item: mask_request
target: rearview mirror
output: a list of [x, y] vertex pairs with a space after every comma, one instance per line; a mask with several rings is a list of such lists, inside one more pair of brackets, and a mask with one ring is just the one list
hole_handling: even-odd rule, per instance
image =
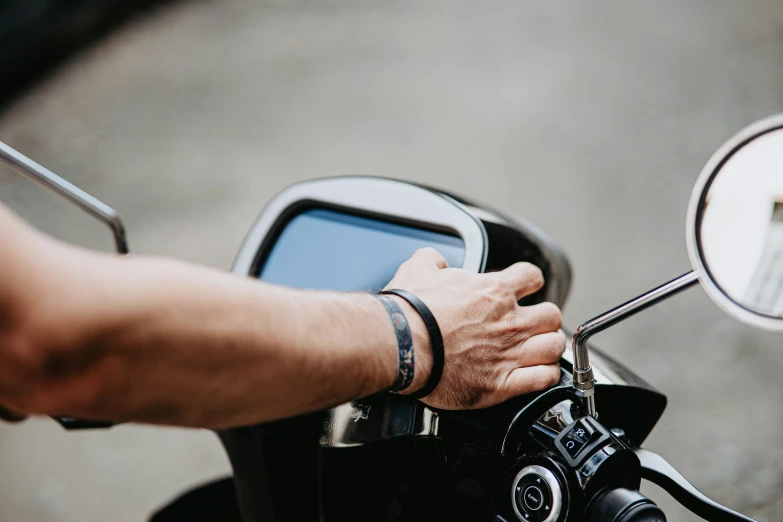
[[783, 330], [783, 115], [778, 115], [752, 124], [730, 140], [714, 154], [703, 170], [695, 186], [688, 209], [687, 228], [688, 249], [692, 264], [709, 296], [724, 310], [738, 319], [755, 326], [773, 330]]
[[687, 243], [693, 270], [581, 324], [573, 334], [573, 386], [585, 413], [595, 417], [597, 412], [595, 402], [595, 380], [589, 359], [588, 340], [594, 335], [700, 282], [710, 297], [725, 311], [736, 318], [751, 325], [771, 330], [783, 330], [783, 113], [754, 123], [732, 138], [712, 156], [702, 171], [693, 190], [687, 214]]

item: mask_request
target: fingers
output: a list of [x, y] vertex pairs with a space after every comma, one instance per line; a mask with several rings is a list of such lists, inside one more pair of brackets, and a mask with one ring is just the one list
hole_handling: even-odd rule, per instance
[[518, 308], [519, 319], [527, 338], [537, 335], [552, 332], [556, 332], [562, 327], [562, 314], [559, 308], [551, 302], [545, 302], [534, 305]]
[[444, 257], [436, 250], [430, 247], [427, 247], [416, 250], [413, 254], [399, 269], [406, 271], [412, 270], [417, 271], [425, 270], [429, 271], [448, 268], [448, 264]]
[[545, 390], [559, 383], [561, 372], [559, 364], [549, 364], [518, 368], [512, 371], [508, 376], [501, 392], [503, 396], [502, 400], [507, 400], [514, 397], [528, 393]]
[[563, 355], [567, 345], [566, 335], [563, 331], [559, 330], [554, 332], [550, 332], [530, 337], [518, 348], [518, 364], [525, 367], [557, 363]]
[[519, 348], [517, 364], [521, 366], [515, 369], [508, 375], [504, 384], [499, 391], [498, 401], [504, 401], [523, 394], [544, 390], [559, 383], [561, 371], [559, 361], [566, 347], [567, 341], [565, 333], [561, 329], [533, 336], [527, 339]]
[[510, 286], [518, 300], [536, 292], [544, 286], [544, 278], [541, 269], [532, 264], [524, 262], [520, 262], [512, 265], [501, 271], [496, 273], [496, 276], [500, 278]]
[[425, 247], [415, 251], [410, 260], [411, 261], [417, 264], [434, 264], [437, 268], [442, 269], [448, 268], [448, 264], [446, 260], [438, 251], [431, 247]]

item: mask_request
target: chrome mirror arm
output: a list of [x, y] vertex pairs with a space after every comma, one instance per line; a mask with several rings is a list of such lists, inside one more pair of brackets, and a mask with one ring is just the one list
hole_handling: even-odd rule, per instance
[[574, 362], [573, 367], [573, 380], [576, 393], [581, 399], [583, 409], [589, 415], [597, 418], [595, 403], [594, 390], [595, 382], [592, 369], [589, 360], [588, 339], [594, 335], [622, 321], [695, 284], [699, 281], [699, 274], [695, 271], [691, 271], [613, 309], [586, 322], [577, 328], [573, 336], [572, 345]]
[[104, 203], [5, 144], [0, 141], [0, 163], [4, 164], [31, 180], [48, 189], [74, 204], [109, 227], [114, 237], [116, 251], [121, 254], [127, 254], [129, 250], [124, 226], [116, 211]]

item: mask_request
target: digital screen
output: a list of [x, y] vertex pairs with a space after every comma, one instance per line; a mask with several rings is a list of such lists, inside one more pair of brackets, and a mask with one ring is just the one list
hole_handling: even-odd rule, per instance
[[401, 264], [420, 248], [431, 246], [440, 252], [451, 267], [462, 267], [464, 255], [464, 242], [460, 238], [445, 234], [324, 209], [312, 209], [299, 214], [288, 223], [272, 248], [258, 278], [267, 282], [298, 288], [343, 291], [364, 291], [377, 292], [387, 285]]

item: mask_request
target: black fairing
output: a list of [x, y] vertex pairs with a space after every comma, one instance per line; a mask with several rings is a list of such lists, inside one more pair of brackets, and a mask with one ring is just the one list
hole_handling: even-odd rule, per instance
[[[344, 407], [353, 415], [341, 425], [332, 414], [323, 412], [261, 426], [230, 429], [219, 434], [233, 466], [243, 521], [336, 521], [491, 520], [492, 496], [512, 458], [529, 450], [527, 416], [571, 396], [571, 362], [563, 358], [560, 385], [543, 393], [522, 396], [492, 408], [467, 412], [435, 411], [416, 401], [388, 395], [371, 397]], [[571, 269], [562, 250], [540, 230], [523, 221], [457, 198], [483, 222], [489, 242], [486, 271], [500, 270], [517, 261], [528, 261], [542, 268], [547, 282], [545, 287], [522, 304], [551, 301], [563, 307], [571, 284]], [[623, 428], [632, 444], [639, 445], [646, 438], [666, 407], [666, 398], [631, 371], [593, 347], [591, 355], [598, 382], [596, 393], [601, 421], [607, 428]]]

